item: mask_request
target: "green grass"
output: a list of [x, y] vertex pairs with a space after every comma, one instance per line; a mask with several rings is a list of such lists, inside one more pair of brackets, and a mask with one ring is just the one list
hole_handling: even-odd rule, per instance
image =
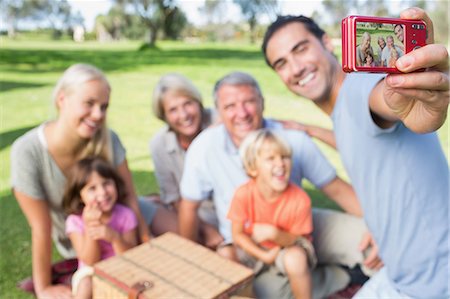
[[[150, 101], [152, 89], [161, 75], [168, 72], [179, 72], [192, 79], [204, 96], [205, 106], [212, 106], [211, 94], [213, 85], [218, 78], [233, 70], [242, 70], [250, 73], [259, 81], [265, 96], [265, 116], [283, 119], [293, 119], [324, 126], [331, 127], [331, 121], [309, 101], [299, 100], [286, 89], [274, 72], [266, 66], [258, 46], [232, 43], [222, 44], [187, 44], [179, 42], [160, 42], [157, 49], [138, 51], [140, 44], [132, 42], [110, 43], [103, 44], [92, 42], [77, 44], [69, 41], [53, 42], [19, 40], [14, 42], [3, 38], [0, 42], [0, 215], [1, 222], [0, 241], [0, 297], [5, 298], [28, 298], [25, 294], [15, 289], [15, 282], [31, 274], [30, 235], [27, 223], [10, 191], [9, 180], [9, 156], [11, 143], [26, 131], [55, 116], [55, 110], [50, 99], [53, 86], [63, 70], [74, 63], [80, 62], [91, 63], [104, 70], [112, 86], [112, 94], [108, 118], [108, 123], [119, 135], [127, 150], [127, 157], [138, 193], [143, 194], [158, 191], [153, 171], [153, 166], [148, 149], [148, 140], [164, 124], [151, 114]], [[346, 177], [337, 153], [322, 144], [318, 144], [337, 168], [340, 175]], [[306, 189], [313, 198], [316, 206], [336, 208], [318, 192], [306, 184]], [[448, 121], [439, 132], [444, 149], [448, 154]]]

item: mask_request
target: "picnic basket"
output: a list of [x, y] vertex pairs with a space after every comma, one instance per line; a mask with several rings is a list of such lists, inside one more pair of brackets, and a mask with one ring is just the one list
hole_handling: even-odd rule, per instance
[[246, 287], [252, 281], [254, 271], [239, 264], [223, 258], [214, 252], [198, 244], [172, 233], [167, 233], [129, 250], [125, 253], [100, 262], [94, 265], [93, 290], [93, 298], [142, 298], [225, 298]]

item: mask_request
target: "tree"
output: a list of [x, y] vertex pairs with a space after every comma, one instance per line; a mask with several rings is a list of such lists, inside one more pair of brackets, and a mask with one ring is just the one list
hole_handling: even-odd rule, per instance
[[363, 15], [370, 15], [382, 17], [386, 17], [389, 16], [389, 11], [385, 4], [384, 0], [367, 0], [360, 5], [358, 5], [358, 13], [359, 13]]
[[[108, 12], [106, 15], [101, 15], [97, 16], [96, 21], [96, 25], [97, 33], [100, 35], [106, 31], [108, 38], [115, 40], [119, 40], [125, 37], [125, 38], [132, 39], [143, 38], [145, 34], [145, 29], [140, 17], [132, 13], [128, 13], [123, 5], [117, 2]], [[105, 36], [101, 37], [98, 36], [99, 39], [105, 38]]]
[[115, 0], [115, 2], [124, 8], [131, 8], [140, 18], [143, 24], [149, 30], [149, 46], [154, 47], [160, 30], [162, 29], [167, 37], [173, 38], [177, 38], [179, 34], [186, 24], [187, 23], [187, 19], [183, 12], [177, 7], [177, 0]]
[[233, 0], [233, 2], [237, 4], [240, 8], [242, 14], [248, 23], [250, 31], [250, 42], [253, 43], [255, 42], [255, 30], [258, 20], [258, 18], [265, 14], [269, 16], [269, 17], [273, 17], [279, 14], [280, 8], [279, 10], [278, 4], [276, 0], [254, 0], [250, 1], [246, 0]]
[[223, 0], [205, 0], [205, 2], [203, 6], [199, 8], [199, 10], [202, 14], [206, 16], [208, 25], [209, 24], [220, 23], [223, 23], [224, 18], [226, 11], [226, 7], [227, 3]]
[[53, 31], [53, 37], [58, 38], [66, 28], [67, 30], [72, 22], [71, 17], [72, 19], [71, 7], [67, 0], [29, 0], [25, 1], [27, 6], [28, 4], [30, 13], [28, 17], [36, 21], [43, 21], [48, 23]]
[[23, 4], [23, 0], [5, 0], [0, 3], [0, 7], [3, 17], [5, 17], [7, 26], [8, 34], [9, 38], [13, 38], [16, 36], [17, 28], [18, 21], [24, 16]]
[[329, 14], [331, 19], [332, 24], [340, 27], [340, 23], [342, 19], [349, 15], [349, 13], [353, 7], [357, 6], [358, 2], [357, 0], [323, 0], [322, 3], [325, 9]]
[[170, 10], [166, 16], [165, 17], [163, 23], [163, 30], [165, 38], [174, 39], [178, 39], [181, 33], [181, 32], [186, 25], [187, 23], [187, 18], [183, 11], [182, 11], [177, 7], [173, 8], [175, 9]]

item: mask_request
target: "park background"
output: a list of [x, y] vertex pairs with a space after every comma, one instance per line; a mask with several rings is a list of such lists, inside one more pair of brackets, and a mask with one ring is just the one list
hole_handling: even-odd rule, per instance
[[[29, 130], [56, 115], [51, 95], [55, 83], [65, 69], [75, 63], [83, 62], [95, 65], [105, 72], [112, 86], [111, 100], [108, 115], [108, 125], [117, 132], [127, 150], [127, 157], [138, 194], [146, 194], [158, 191], [148, 144], [150, 139], [164, 124], [151, 114], [151, 93], [160, 76], [169, 72], [178, 72], [190, 78], [203, 94], [205, 107], [212, 107], [212, 88], [216, 80], [229, 72], [237, 70], [248, 72], [259, 81], [265, 97], [265, 116], [280, 119], [290, 119], [331, 128], [330, 119], [310, 102], [299, 98], [290, 93], [271, 69], [266, 66], [260, 50], [261, 40], [268, 23], [281, 13], [302, 13], [311, 16], [331, 34], [336, 44], [336, 55], [341, 59], [339, 21], [348, 14], [388, 16], [396, 17], [402, 9], [412, 6], [427, 8], [435, 23], [436, 42], [448, 45], [448, 25], [449, 2], [445, 1], [326, 0], [320, 1], [268, 1], [260, 0], [246, 1], [232, 0], [210, 1], [152, 0], [79, 1], [35, 0], [6, 0], [1, 2], [0, 43], [0, 281], [0, 297], [5, 298], [30, 298], [15, 288], [16, 282], [31, 274], [31, 244], [29, 227], [10, 190], [10, 148], [14, 140]], [[337, 208], [305, 181], [304, 188], [313, 197], [314, 206]], [[347, 178], [337, 153], [325, 145], [317, 142], [343, 178]], [[108, 10], [94, 15], [95, 19], [86, 19], [79, 7], [101, 3]], [[438, 133], [447, 158], [449, 151], [448, 119]], [[83, 41], [75, 42], [73, 32], [83, 27]], [[54, 259], [60, 258], [54, 249]], [[96, 12], [90, 11], [90, 17]]]

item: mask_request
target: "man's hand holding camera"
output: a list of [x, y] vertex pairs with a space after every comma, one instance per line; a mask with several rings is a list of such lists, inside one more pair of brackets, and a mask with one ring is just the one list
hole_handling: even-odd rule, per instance
[[[430, 19], [423, 10], [416, 8], [412, 8], [402, 12], [401, 19], [421, 19], [427, 24], [428, 32], [427, 45], [403, 56], [397, 60], [396, 67], [405, 74], [391, 74], [387, 76], [383, 93], [385, 102], [392, 112], [397, 117], [411, 130], [418, 133], [425, 133], [437, 130], [445, 122], [449, 100], [449, 62], [447, 49], [442, 45], [434, 44], [433, 25]], [[426, 72], [413, 72], [424, 68]]]

